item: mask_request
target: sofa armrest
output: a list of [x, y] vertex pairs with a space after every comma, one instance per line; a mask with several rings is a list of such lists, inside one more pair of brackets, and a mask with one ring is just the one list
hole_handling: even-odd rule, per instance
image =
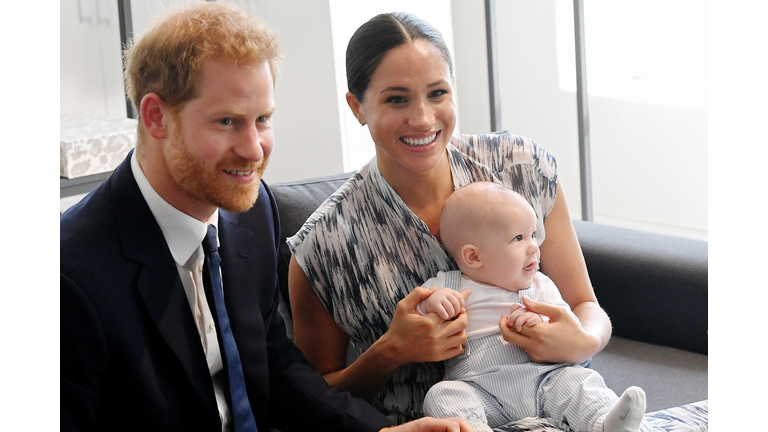
[[573, 221], [582, 248], [592, 283], [599, 302], [612, 320], [614, 335], [643, 342], [677, 348], [707, 355], [708, 348], [708, 243], [704, 241], [644, 232], [581, 221]]

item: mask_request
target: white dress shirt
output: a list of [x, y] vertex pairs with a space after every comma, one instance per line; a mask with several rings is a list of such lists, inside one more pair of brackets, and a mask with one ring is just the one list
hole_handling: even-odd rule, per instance
[[230, 412], [225, 396], [226, 386], [226, 375], [223, 371], [223, 364], [214, 321], [205, 295], [202, 274], [204, 259], [202, 244], [209, 224], [217, 227], [218, 219], [218, 209], [208, 222], [202, 222], [175, 208], [162, 198], [152, 187], [141, 169], [134, 150], [131, 160], [132, 172], [142, 194], [157, 222], [164, 236], [177, 268], [195, 321], [212, 379], [223, 432], [231, 431]]

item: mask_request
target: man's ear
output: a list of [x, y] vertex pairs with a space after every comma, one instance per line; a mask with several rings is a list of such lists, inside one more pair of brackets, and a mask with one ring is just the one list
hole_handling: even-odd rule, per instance
[[348, 105], [352, 111], [354, 116], [356, 117], [359, 123], [364, 124], [366, 123], [365, 118], [361, 110], [361, 104], [354, 94], [350, 92], [346, 92], [346, 98]]
[[163, 139], [167, 138], [169, 134], [170, 112], [162, 99], [155, 93], [148, 93], [142, 99], [140, 105], [140, 111], [141, 121], [144, 128], [154, 139]]
[[469, 268], [481, 268], [483, 264], [478, 252], [477, 247], [471, 244], [467, 244], [462, 247], [461, 252], [461, 258], [464, 262]]

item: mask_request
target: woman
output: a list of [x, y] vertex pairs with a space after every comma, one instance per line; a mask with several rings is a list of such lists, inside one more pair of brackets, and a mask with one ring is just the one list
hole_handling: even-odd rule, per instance
[[[507, 326], [507, 316], [501, 316], [500, 325], [505, 340], [520, 346], [537, 362], [583, 362], [602, 349], [610, 337], [610, 321], [597, 303], [557, 176], [555, 159], [530, 139], [508, 135], [452, 136], [456, 120], [451, 57], [440, 33], [425, 21], [404, 13], [380, 14], [359, 28], [350, 41], [347, 51], [348, 104], [361, 124], [368, 126], [376, 147], [376, 157], [323, 204], [288, 243], [294, 255], [290, 264], [289, 281], [296, 343], [328, 382], [368, 400], [398, 423], [422, 416], [421, 404], [428, 388], [442, 378], [442, 360], [461, 354], [465, 340], [466, 313], [453, 321], [442, 321], [434, 314], [420, 316], [414, 307], [434, 290], [418, 286], [440, 271], [458, 269], [439, 242], [439, 214], [447, 197], [456, 189], [468, 183], [483, 180], [500, 182], [524, 195], [537, 211], [539, 240], [541, 244], [541, 270], [553, 280], [581, 322], [581, 326], [562, 308], [534, 303], [526, 305], [532, 311], [550, 316], [551, 324], [515, 331]], [[346, 367], [346, 352], [350, 340], [361, 355], [354, 363]]]

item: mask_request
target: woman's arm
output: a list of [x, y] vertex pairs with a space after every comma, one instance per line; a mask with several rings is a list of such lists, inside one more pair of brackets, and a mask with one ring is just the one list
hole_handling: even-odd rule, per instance
[[294, 327], [294, 341], [311, 364], [324, 375], [327, 382], [366, 400], [370, 401], [380, 390], [395, 370], [400, 366], [408, 363], [445, 360], [462, 352], [462, 344], [466, 342], [467, 317], [464, 310], [454, 321], [444, 321], [435, 314], [421, 316], [416, 310], [416, 306], [423, 299], [428, 297], [435, 289], [417, 288], [399, 302], [388, 331], [367, 350], [350, 366], [345, 366], [349, 337], [336, 323], [322, 304], [296, 259], [292, 257], [289, 269], [289, 289]]
[[556, 307], [535, 302], [525, 305], [529, 310], [549, 316], [551, 320], [549, 324], [525, 328], [520, 333], [508, 328], [504, 316], [499, 324], [506, 341], [521, 346], [535, 362], [566, 362], [581, 363], [603, 349], [608, 342], [611, 332], [610, 320], [598, 303], [591, 284], [582, 252], [571, 220], [562, 186], [558, 180], [556, 199], [552, 210], [545, 221], [546, 238], [540, 248], [542, 272], [552, 279], [564, 299], [581, 322], [581, 325], [568, 314]]

